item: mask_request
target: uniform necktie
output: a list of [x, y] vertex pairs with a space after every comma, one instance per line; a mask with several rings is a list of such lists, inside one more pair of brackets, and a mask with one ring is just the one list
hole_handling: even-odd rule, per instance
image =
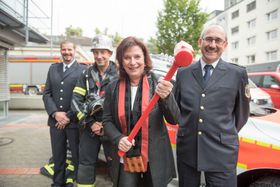
[[70, 68], [68, 66], [65, 66], [64, 72], [65, 72]]
[[209, 80], [211, 75], [211, 71], [213, 68], [213, 66], [212, 65], [208, 65], [208, 64], [204, 66], [204, 69], [205, 73], [203, 77], [204, 81], [204, 85], [206, 85]]

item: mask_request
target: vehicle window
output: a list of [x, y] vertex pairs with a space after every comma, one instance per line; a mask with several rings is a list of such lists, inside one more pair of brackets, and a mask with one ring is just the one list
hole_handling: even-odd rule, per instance
[[252, 82], [251, 78], [248, 79], [249, 84], [249, 88], [257, 88], [257, 87], [253, 81]]
[[263, 83], [263, 87], [266, 88], [270, 88], [272, 84], [273, 85], [278, 85], [279, 87], [279, 83], [274, 77], [270, 76], [264, 76]]
[[257, 87], [262, 87], [262, 86], [261, 82], [262, 76], [250, 76], [250, 79], [255, 83]]

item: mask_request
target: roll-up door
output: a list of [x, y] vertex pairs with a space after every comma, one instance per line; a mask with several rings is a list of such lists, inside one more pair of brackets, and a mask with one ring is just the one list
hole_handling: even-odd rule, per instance
[[8, 80], [8, 72], [7, 55], [7, 50], [3, 49], [0, 48], [0, 101], [6, 101], [10, 99], [9, 89]]

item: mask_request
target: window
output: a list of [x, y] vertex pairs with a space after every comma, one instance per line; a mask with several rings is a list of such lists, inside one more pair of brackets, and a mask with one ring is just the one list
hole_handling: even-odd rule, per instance
[[247, 5], [247, 12], [249, 12], [255, 9], [256, 9], [256, 1], [254, 1], [248, 4]]
[[257, 85], [255, 86], [262, 87], [262, 76], [255, 75], [257, 76], [253, 75], [248, 77]]
[[247, 42], [248, 46], [250, 46], [254, 45], [256, 41], [256, 37], [254, 36], [247, 38]]
[[267, 20], [270, 21], [274, 20], [278, 18], [278, 10], [277, 9], [273, 11], [266, 14]]
[[248, 29], [249, 28], [250, 29], [255, 28], [256, 24], [256, 19], [254, 19], [247, 22]]
[[232, 19], [239, 17], [239, 10], [235, 10], [237, 11], [232, 12]]
[[232, 58], [231, 61], [232, 63], [237, 64], [238, 64], [238, 58]]
[[236, 42], [232, 42], [231, 46], [233, 50], [234, 49], [238, 49], [239, 45], [239, 42], [237, 40]]
[[255, 55], [251, 55], [247, 56], [247, 64], [250, 64], [255, 63]]
[[273, 61], [277, 61], [277, 51], [275, 50], [276, 51], [272, 51], [266, 52], [267, 60], [269, 62]]
[[219, 17], [217, 23], [221, 24], [220, 25], [224, 24], [225, 20], [225, 17], [223, 16], [221, 17]]
[[270, 76], [266, 75], [268, 76], [264, 76], [263, 81], [263, 87], [266, 88], [270, 88], [272, 84], [273, 85], [279, 85], [279, 83], [274, 77]]
[[236, 4], [236, 0], [230, 0], [230, 6], [232, 6]]
[[277, 38], [277, 29], [267, 32], [267, 40], [273, 40]]
[[235, 26], [237, 27], [233, 27], [231, 30], [231, 34], [233, 35], [238, 33], [239, 31], [239, 26]]

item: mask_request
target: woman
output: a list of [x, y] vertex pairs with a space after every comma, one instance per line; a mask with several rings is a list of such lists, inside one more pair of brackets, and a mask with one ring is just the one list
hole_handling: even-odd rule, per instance
[[[138, 187], [142, 186], [149, 187], [165, 187], [176, 175], [173, 156], [166, 126], [165, 127], [163, 116], [169, 123], [176, 124], [180, 113], [171, 90], [174, 86], [170, 82], [162, 79], [156, 80], [155, 76], [150, 71], [152, 67], [151, 60], [146, 46], [139, 40], [133, 37], [128, 37], [123, 40], [118, 47], [116, 57], [119, 64], [119, 79], [111, 83], [107, 88], [105, 97], [103, 119], [104, 130], [106, 134], [112, 142], [114, 146], [113, 165], [113, 179], [114, 187]], [[145, 109], [155, 92], [160, 96], [160, 100], [154, 107], [135, 138], [132, 143], [127, 140], [127, 137]], [[131, 160], [134, 160], [132, 164], [139, 165], [142, 167], [136, 167], [136, 170], [140, 168], [141, 172], [131, 171]], [[118, 150], [126, 152], [126, 156], [121, 158], [117, 154]], [[133, 163], [136, 157], [137, 163]]]

